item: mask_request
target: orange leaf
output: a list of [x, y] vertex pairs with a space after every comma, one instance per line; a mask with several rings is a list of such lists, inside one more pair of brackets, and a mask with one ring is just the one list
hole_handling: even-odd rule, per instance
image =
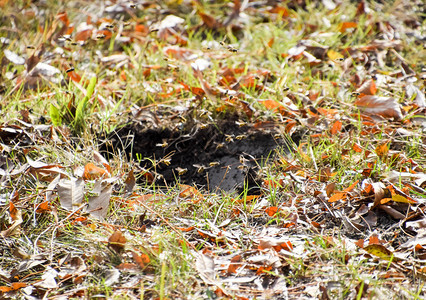
[[352, 148], [355, 152], [360, 153], [363, 151], [362, 149], [358, 144], [354, 143], [352, 147]]
[[348, 192], [352, 191], [354, 187], [358, 184], [359, 180], [356, 181], [347, 188], [342, 191], [344, 192]]
[[242, 262], [242, 258], [241, 255], [237, 255], [232, 258], [230, 263], [228, 267], [227, 273], [229, 274], [236, 273], [237, 269], [243, 265], [239, 262]]
[[49, 201], [45, 201], [43, 202], [39, 205], [38, 206], [36, 210], [37, 213], [41, 213], [45, 212], [50, 211]]
[[369, 245], [374, 244], [380, 244], [380, 242], [377, 235], [375, 234], [373, 234], [369, 239]]
[[330, 128], [330, 133], [333, 135], [335, 135], [342, 130], [342, 122], [340, 120], [336, 120], [333, 125], [331, 129]]
[[388, 144], [386, 143], [384, 143], [376, 147], [375, 151], [378, 156], [383, 159], [386, 158], [387, 155], [389, 151]]
[[377, 88], [373, 79], [372, 79], [363, 83], [357, 90], [358, 93], [365, 95], [375, 95], [377, 91]]
[[75, 41], [87, 41], [90, 37], [91, 39], [92, 33], [92, 29], [88, 29], [81, 31], [76, 34], [75, 37]]
[[329, 198], [328, 202], [330, 202], [330, 203], [338, 201], [346, 198], [346, 193], [344, 192], [338, 192], [334, 194]]
[[364, 247], [364, 240], [363, 239], [359, 239], [359, 240], [354, 243], [359, 247], [362, 248]]
[[93, 180], [107, 175], [108, 173], [105, 169], [98, 167], [92, 163], [87, 163], [89, 164], [86, 164], [84, 169], [83, 178], [85, 180]]
[[339, 25], [339, 31], [342, 33], [346, 31], [347, 29], [351, 28], [355, 28], [359, 25], [355, 22], [344, 22]]
[[268, 207], [270, 208], [266, 208], [265, 211], [270, 217], [272, 217], [276, 215], [280, 210], [279, 208], [275, 207]]
[[176, 227], [177, 229], [183, 232], [189, 232], [193, 230], [194, 229], [196, 228], [193, 226], [191, 226], [186, 228], [182, 227]]

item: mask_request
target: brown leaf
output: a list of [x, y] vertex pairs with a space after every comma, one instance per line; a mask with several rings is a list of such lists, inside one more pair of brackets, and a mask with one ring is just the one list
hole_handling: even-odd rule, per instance
[[112, 249], [118, 253], [121, 253], [124, 249], [126, 241], [127, 241], [125, 237], [121, 231], [120, 230], [116, 230], [109, 238], [108, 240], [108, 244]]
[[129, 194], [132, 193], [133, 190], [136, 183], [134, 175], [133, 170], [131, 170], [128, 175], [126, 179], [125, 180], [125, 194]]
[[403, 118], [400, 106], [395, 98], [389, 97], [382, 97], [371, 95], [366, 95], [355, 101], [354, 105], [355, 104], [359, 109], [368, 114], [379, 115], [385, 118], [393, 118], [396, 120], [400, 120]]

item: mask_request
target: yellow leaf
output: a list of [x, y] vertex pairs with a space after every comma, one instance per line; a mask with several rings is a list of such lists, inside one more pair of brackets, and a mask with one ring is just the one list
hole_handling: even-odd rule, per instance
[[382, 259], [390, 261], [392, 259], [393, 255], [393, 253], [385, 247], [383, 245], [377, 244], [371, 244], [363, 248], [365, 250], [369, 253]]
[[394, 194], [393, 196], [392, 194], [392, 200], [396, 202], [407, 203], [412, 204], [416, 204], [417, 202], [415, 200], [406, 198], [407, 197], [402, 196], [398, 194]]
[[343, 58], [344, 58], [344, 56], [338, 52], [337, 52], [333, 50], [329, 50], [327, 53], [327, 56], [332, 60], [339, 60]]

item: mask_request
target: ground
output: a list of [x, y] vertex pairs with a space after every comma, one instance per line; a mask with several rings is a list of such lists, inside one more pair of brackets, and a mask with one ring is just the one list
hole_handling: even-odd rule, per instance
[[426, 197], [425, 18], [423, 1], [192, 1], [188, 0], [168, 1], [16, 1], [0, 0], [0, 238], [0, 297], [30, 299], [352, 299], [424, 299], [426, 295]]

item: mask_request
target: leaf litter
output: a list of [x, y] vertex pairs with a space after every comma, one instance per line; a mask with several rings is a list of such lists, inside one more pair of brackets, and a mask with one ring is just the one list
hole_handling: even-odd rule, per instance
[[[167, 299], [219, 298], [224, 299], [375, 298], [392, 297], [407, 299], [425, 296], [425, 210], [426, 206], [424, 72], [421, 57], [412, 48], [422, 48], [420, 2], [400, 2], [402, 7], [379, 2], [339, 3], [324, 1], [265, 4], [236, 0], [229, 4], [181, 1], [130, 3], [70, 3], [55, 7], [0, 3], [6, 32], [0, 40], [2, 48], [0, 91], [2, 116], [0, 127], [0, 189], [2, 252], [0, 280], [0, 293], [3, 298], [116, 297]], [[391, 23], [375, 12], [385, 10], [396, 19]], [[314, 15], [322, 22], [310, 21]]]

